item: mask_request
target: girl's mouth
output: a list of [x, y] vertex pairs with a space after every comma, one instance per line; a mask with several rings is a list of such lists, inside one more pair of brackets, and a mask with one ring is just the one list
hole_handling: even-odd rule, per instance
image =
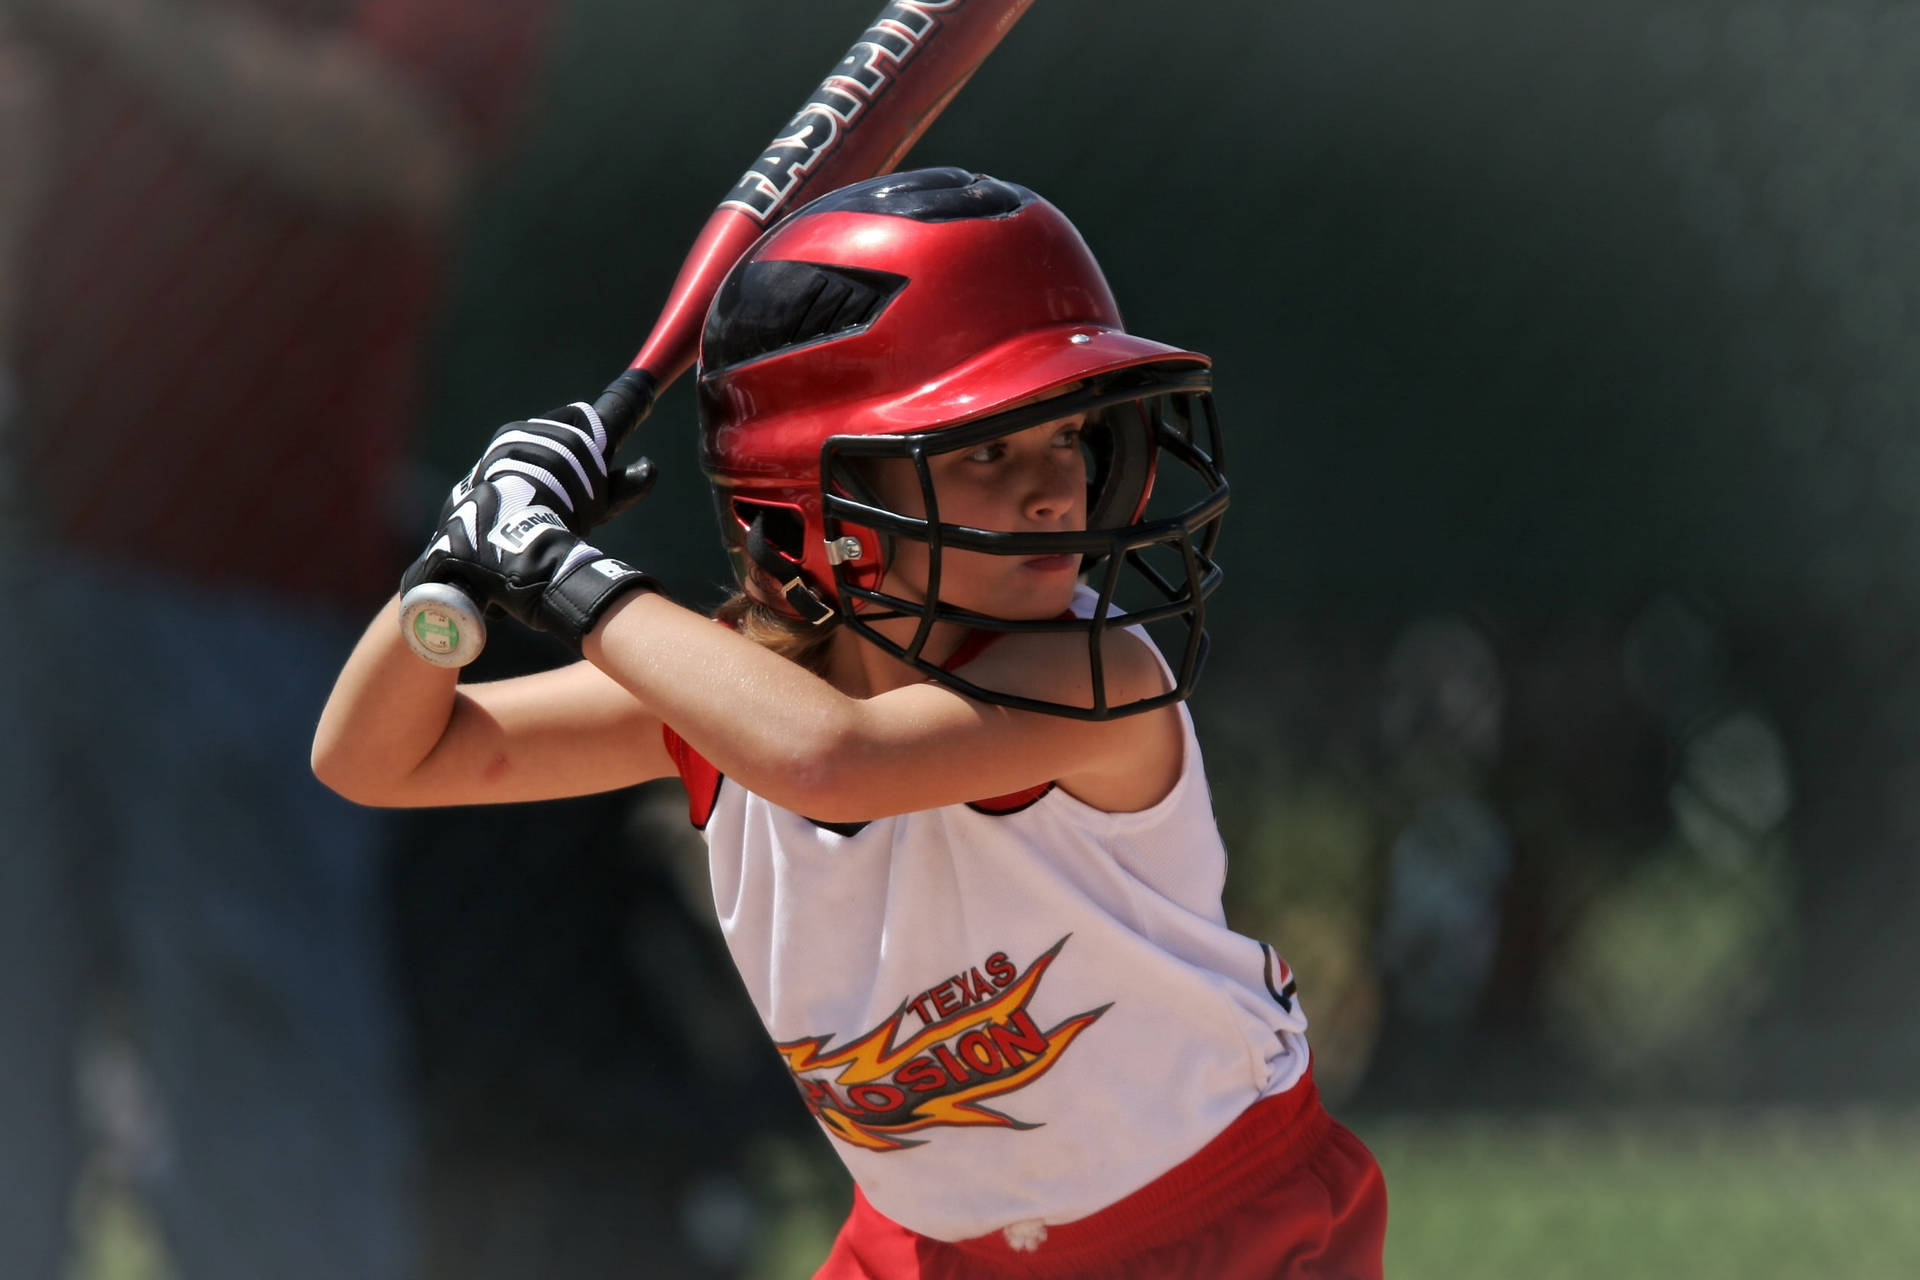
[[1059, 554], [1053, 555], [1027, 557], [1022, 562], [1023, 567], [1030, 570], [1046, 573], [1077, 571], [1081, 561], [1081, 556], [1077, 554]]

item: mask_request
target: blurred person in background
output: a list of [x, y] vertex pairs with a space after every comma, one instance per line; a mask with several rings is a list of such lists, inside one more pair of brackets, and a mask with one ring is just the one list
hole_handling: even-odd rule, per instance
[[9, 477], [0, 579], [10, 606], [0, 627], [0, 810], [7, 817], [0, 895], [0, 1277], [53, 1280], [70, 1246], [70, 1194], [86, 1156], [74, 1098], [76, 1046], [103, 1018], [136, 1050], [151, 1096], [142, 1173], [178, 1273], [193, 1280], [397, 1278], [410, 1268], [412, 1121], [402, 1097], [399, 1022], [391, 996], [379, 875], [389, 827], [325, 793], [306, 767], [311, 725], [373, 583], [388, 581], [406, 557], [389, 539], [388, 500], [416, 414], [422, 343], [439, 294], [451, 227], [477, 166], [504, 139], [548, 18], [548, 0], [475, 7], [453, 0], [0, 0], [0, 303], [12, 302], [0, 367], [12, 370], [13, 406], [0, 473]]
[[21, 246], [38, 205], [40, 181], [44, 173], [46, 86], [40, 63], [31, 50], [11, 34], [6, 9], [0, 7], [0, 501], [13, 493], [11, 434], [18, 411], [18, 379], [10, 365], [19, 313]]

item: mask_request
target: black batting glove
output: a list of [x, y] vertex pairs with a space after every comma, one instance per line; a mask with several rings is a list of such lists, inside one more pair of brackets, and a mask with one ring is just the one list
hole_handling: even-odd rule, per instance
[[657, 581], [584, 542], [581, 535], [634, 505], [650, 489], [656, 474], [647, 458], [614, 470], [608, 456], [634, 424], [630, 421], [604, 423], [594, 406], [578, 402], [539, 416], [500, 427], [473, 468], [453, 486], [441, 510], [433, 540], [402, 577], [402, 592], [427, 582], [460, 586], [490, 615], [505, 614], [528, 626], [557, 635], [576, 648], [613, 601], [637, 588], [660, 590]]
[[473, 469], [453, 487], [442, 519], [480, 484], [516, 476], [532, 485], [538, 501], [561, 515], [567, 528], [581, 536], [634, 505], [652, 487], [654, 467], [645, 457], [624, 468], [611, 468], [610, 456], [632, 423], [605, 423], [593, 405], [576, 401], [541, 416], [506, 424], [497, 431]]
[[508, 472], [501, 479], [455, 489], [457, 500], [428, 548], [402, 576], [402, 593], [426, 581], [460, 586], [491, 614], [503, 613], [532, 628], [557, 636], [578, 651], [585, 637], [617, 600], [638, 589], [663, 591], [657, 580], [580, 539], [555, 509], [540, 502], [535, 483]]

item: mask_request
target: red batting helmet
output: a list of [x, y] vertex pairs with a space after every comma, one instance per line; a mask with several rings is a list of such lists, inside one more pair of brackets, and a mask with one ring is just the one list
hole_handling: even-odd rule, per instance
[[[1207, 357], [1126, 333], [1104, 275], [1076, 229], [1055, 207], [1025, 188], [951, 167], [891, 175], [850, 186], [806, 205], [763, 237], [729, 273], [709, 312], [701, 345], [698, 384], [702, 464], [712, 483], [724, 539], [745, 592], [787, 616], [823, 623], [839, 619], [933, 677], [987, 701], [1094, 718], [1146, 709], [1187, 695], [1205, 651], [1204, 602], [1220, 577], [1211, 555], [1227, 503]], [[1094, 707], [1076, 708], [982, 690], [919, 657], [934, 620], [990, 631], [1086, 631], [1095, 647], [1105, 627], [1176, 620], [1187, 624], [1175, 655], [1176, 688], [1160, 698], [1109, 708], [1096, 659]], [[925, 459], [1084, 411], [1089, 483], [1085, 532], [1017, 533], [940, 524]], [[1097, 602], [1088, 618], [1012, 622], [941, 605], [936, 586], [942, 547], [1017, 556], [1078, 554]], [[930, 520], [885, 509], [861, 479], [858, 459], [910, 458], [918, 471]], [[927, 542], [932, 576], [926, 603], [880, 591], [893, 538]], [[1148, 508], [1168, 461], [1184, 465], [1188, 502], [1163, 516]], [[872, 620], [903, 615], [921, 619], [914, 640], [902, 647], [871, 627]], [[1126, 598], [1121, 577], [1148, 589], [1145, 604]]]

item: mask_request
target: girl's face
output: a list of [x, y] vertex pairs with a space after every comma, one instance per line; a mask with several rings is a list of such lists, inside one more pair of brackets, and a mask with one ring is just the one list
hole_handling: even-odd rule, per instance
[[[942, 522], [1000, 532], [1078, 532], [1085, 529], [1088, 473], [1080, 436], [1086, 415], [1075, 414], [989, 441], [971, 449], [933, 455], [927, 459]], [[1081, 562], [1080, 555], [1008, 556], [944, 547], [939, 595], [944, 603], [991, 616], [1012, 619], [1044, 619], [1060, 615], [1070, 604]], [[896, 538], [883, 590], [912, 600], [924, 600], [930, 549], [916, 539]], [[896, 511], [922, 519], [927, 514], [911, 461], [890, 459], [882, 463], [874, 480], [879, 497]]]

